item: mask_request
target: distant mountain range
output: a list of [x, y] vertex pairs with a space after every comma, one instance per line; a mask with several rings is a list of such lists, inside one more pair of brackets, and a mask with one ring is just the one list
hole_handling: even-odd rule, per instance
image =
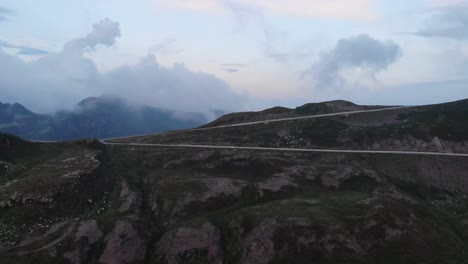
[[[146, 106], [139, 107], [131, 106], [121, 99], [114, 97], [89, 97], [79, 103], [75, 111], [63, 111], [52, 114], [40, 114], [32, 112], [20, 104], [4, 104], [0, 102], [0, 131], [17, 135], [23, 138], [33, 140], [66, 140], [82, 138], [105, 138], [158, 132], [162, 131], [193, 128], [201, 125], [209, 121], [202, 113], [177, 112], [165, 109]], [[220, 111], [212, 112], [216, 117], [221, 115]]]

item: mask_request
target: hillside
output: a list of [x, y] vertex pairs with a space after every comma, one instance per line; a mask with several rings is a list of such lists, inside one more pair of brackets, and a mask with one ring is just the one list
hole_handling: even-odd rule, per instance
[[[131, 145], [138, 142], [211, 144], [240, 146], [281, 146], [308, 148], [408, 149], [421, 151], [466, 152], [468, 100], [453, 103], [290, 121], [275, 122], [246, 126], [175, 132], [150, 136], [115, 139], [125, 145], [104, 144], [94, 140], [85, 140], [56, 143], [31, 143], [7, 134], [0, 134], [0, 258], [2, 263], [232, 263], [262, 264], [273, 263], [363, 264], [380, 263], [464, 263], [468, 261], [468, 157], [393, 154], [305, 153], [289, 151], [158, 147]], [[422, 141], [418, 148], [410, 143]]]
[[48, 115], [42, 115], [30, 111], [20, 104], [0, 104], [0, 131], [17, 135], [27, 139], [36, 140], [66, 140], [84, 138], [106, 138], [129, 135], [154, 133], [162, 131], [191, 128], [203, 124], [206, 120], [203, 114], [195, 113], [180, 113], [163, 109], [145, 106], [139, 107], [130, 106], [121, 99], [112, 97], [92, 97], [83, 100], [78, 105], [75, 111], [64, 111]]
[[247, 112], [235, 113], [224, 115], [217, 119], [201, 127], [212, 127], [242, 123], [247, 122], [251, 122], [267, 120], [314, 115], [334, 113], [339, 112], [343, 112], [384, 108], [386, 106], [367, 106], [357, 105], [351, 102], [340, 100], [318, 103], [310, 103], [293, 109], [282, 107], [276, 107], [257, 112]]
[[468, 153], [468, 99], [445, 104], [403, 108], [372, 112], [322, 117], [290, 121], [270, 122], [244, 126], [224, 127], [216, 129], [203, 130], [194, 130], [181, 133], [170, 133], [152, 136], [132, 137], [117, 140], [123, 142], [171, 144], [175, 142], [179, 144], [192, 144], [270, 147], [318, 148], [339, 149], [381, 150], [425, 151], [446, 152], [457, 152]]

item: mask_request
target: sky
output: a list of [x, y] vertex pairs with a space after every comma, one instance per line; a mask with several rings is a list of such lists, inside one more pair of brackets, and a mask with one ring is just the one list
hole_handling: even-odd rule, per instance
[[0, 103], [20, 103], [37, 112], [46, 113], [72, 108], [81, 100], [90, 96], [111, 95], [121, 97], [136, 105], [148, 105], [183, 111], [206, 112], [212, 110], [238, 111], [257, 110], [278, 105], [292, 107], [311, 102], [342, 99], [362, 104], [411, 105], [436, 103], [468, 98], [468, 0], [157, 0], [72, 0], [14, 1], [0, 0]]

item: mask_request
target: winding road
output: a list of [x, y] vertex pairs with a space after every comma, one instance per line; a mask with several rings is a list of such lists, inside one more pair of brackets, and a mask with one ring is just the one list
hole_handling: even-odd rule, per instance
[[362, 150], [351, 150], [329, 149], [314, 149], [292, 148], [279, 148], [257, 147], [228, 146], [204, 145], [175, 144], [160, 144], [138, 143], [118, 143], [104, 142], [104, 144], [109, 145], [137, 146], [156, 147], [183, 148], [212, 149], [219, 149], [242, 150], [248, 150], [271, 151], [301, 152], [320, 153], [334, 153], [357, 154], [387, 154], [410, 155], [440, 156], [468, 157], [468, 154], [458, 153], [425, 152], [407, 151], [384, 151]]
[[105, 142], [113, 140], [113, 141], [121, 139], [137, 137], [152, 136], [163, 135], [177, 133], [182, 133], [196, 131], [201, 131], [234, 127], [238, 127], [245, 126], [266, 124], [278, 122], [291, 121], [307, 119], [311, 119], [327, 117], [336, 116], [345, 116], [362, 113], [379, 112], [383, 111], [387, 111], [401, 109], [411, 108], [413, 106], [399, 106], [397, 107], [393, 107], [376, 109], [368, 110], [361, 110], [342, 112], [323, 114], [315, 115], [284, 118], [268, 120], [248, 122], [217, 126], [213, 127], [196, 128], [192, 129], [181, 130], [169, 131], [157, 133], [139, 135], [131, 136], [119, 137], [104, 139]]
[[[362, 110], [325, 114], [277, 119], [242, 123], [212, 127], [190, 129], [184, 130], [170, 131], [158, 133], [133, 136], [111, 138], [102, 140], [100, 142], [106, 145], [125, 146], [139, 146], [148, 147], [171, 148], [184, 148], [207, 149], [249, 150], [266, 151], [304, 152], [302, 153], [327, 153], [362, 154], [382, 154], [405, 155], [439, 156], [468, 157], [468, 154], [462, 153], [425, 152], [409, 151], [362, 150], [358, 150], [322, 149], [287, 148], [259, 147], [235, 146], [203, 145], [177, 144], [164, 144], [115, 142], [120, 139], [126, 139], [136, 137], [151, 136], [198, 131], [234, 127], [264, 124], [275, 122], [280, 122], [327, 117], [334, 116], [345, 116], [354, 114], [385, 111], [400, 109], [411, 108], [411, 106], [402, 106], [400, 107], [396, 107], [368, 110]], [[33, 141], [39, 143], [53, 143], [57, 141]]]
[[401, 107], [396, 107], [368, 110], [362, 110], [325, 114], [277, 119], [242, 123], [212, 127], [190, 129], [186, 130], [172, 131], [137, 136], [113, 138], [100, 141], [103, 143], [109, 145], [138, 146], [154, 147], [177, 148], [217, 149], [244, 150], [275, 151], [298, 152], [321, 153], [334, 153], [357, 154], [385, 154], [408, 155], [442, 156], [468, 157], [468, 154], [460, 153], [425, 152], [407, 151], [363, 150], [351, 150], [329, 149], [315, 149], [293, 148], [282, 148], [260, 147], [232, 146], [206, 145], [174, 144], [162, 144], [140, 143], [135, 143], [115, 142], [121, 139], [131, 138], [133, 137], [152, 136], [169, 134], [174, 133], [180, 133], [224, 128], [254, 125], [267, 124], [274, 122], [279, 122], [318, 118], [336, 116], [345, 116], [362, 113], [377, 112], [400, 109], [411, 108], [411, 106], [399, 106]]

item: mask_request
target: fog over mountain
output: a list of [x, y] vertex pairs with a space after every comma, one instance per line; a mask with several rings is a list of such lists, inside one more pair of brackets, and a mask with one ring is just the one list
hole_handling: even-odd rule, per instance
[[124, 98], [130, 103], [136, 105], [147, 105], [182, 111], [190, 111], [203, 112], [208, 115], [211, 109], [238, 110], [242, 109], [246, 99], [233, 91], [227, 83], [210, 74], [190, 70], [182, 64], [176, 64], [171, 67], [165, 67], [159, 64], [154, 55], [147, 55], [134, 65], [123, 65], [106, 72], [99, 71], [95, 62], [87, 56], [100, 48], [108, 48], [113, 45], [121, 34], [119, 23], [106, 18], [93, 25], [93, 29], [86, 36], [72, 39], [66, 43], [61, 51], [57, 53], [52, 52], [32, 62], [26, 62], [15, 55], [11, 55], [0, 49], [0, 85], [2, 92], [0, 100], [4, 102], [15, 103], [20, 103], [38, 112], [47, 113], [70, 108], [84, 98], [91, 96], [97, 96], [108, 94]]
[[[146, 106], [134, 106], [129, 104], [121, 98], [106, 96], [104, 97], [90, 97], [83, 100], [71, 111], [60, 111], [53, 114], [40, 114], [32, 112], [22, 105], [18, 104], [0, 104], [0, 131], [15, 134], [26, 139], [39, 140], [65, 140], [85, 138], [97, 138], [101, 139], [120, 136], [153, 133], [164, 131], [191, 128], [199, 126], [211, 120], [204, 113], [186, 112], [178, 112], [165, 109]], [[210, 111], [211, 116], [216, 117], [223, 113], [218, 111]]]

